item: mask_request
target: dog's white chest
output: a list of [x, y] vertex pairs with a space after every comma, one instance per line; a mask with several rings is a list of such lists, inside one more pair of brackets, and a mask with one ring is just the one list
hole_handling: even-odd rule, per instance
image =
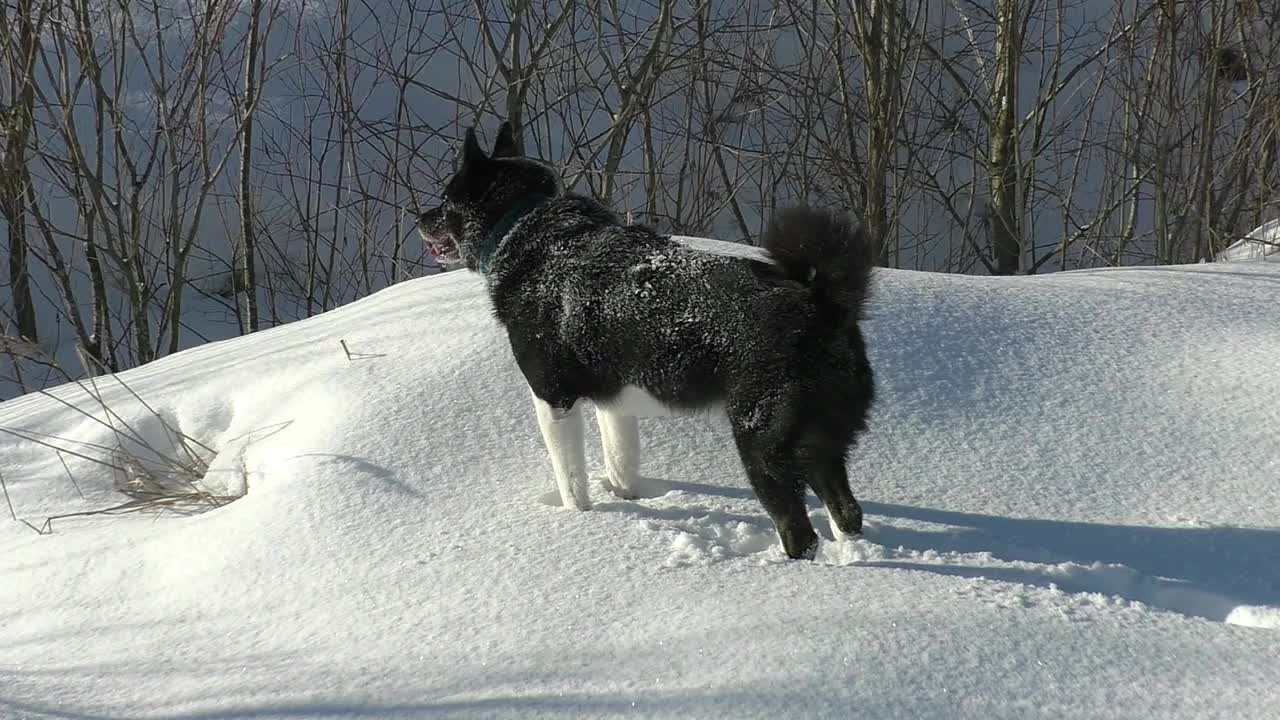
[[629, 384], [614, 398], [595, 402], [597, 406], [610, 412], [637, 417], [660, 417], [723, 414], [723, 407], [717, 404], [703, 408], [689, 409], [673, 408], [665, 404], [646, 390]]

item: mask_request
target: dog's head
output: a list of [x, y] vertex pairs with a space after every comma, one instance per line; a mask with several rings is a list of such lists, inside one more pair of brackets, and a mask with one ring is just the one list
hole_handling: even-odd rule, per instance
[[477, 141], [474, 127], [466, 132], [458, 169], [445, 185], [440, 205], [425, 212], [418, 218], [418, 231], [435, 256], [444, 264], [463, 263], [471, 270], [479, 270], [486, 265], [499, 239], [493, 236], [509, 213], [538, 196], [549, 198], [558, 195], [562, 190], [559, 176], [549, 164], [519, 154], [512, 124], [504, 122], [501, 126], [491, 155], [486, 154]]

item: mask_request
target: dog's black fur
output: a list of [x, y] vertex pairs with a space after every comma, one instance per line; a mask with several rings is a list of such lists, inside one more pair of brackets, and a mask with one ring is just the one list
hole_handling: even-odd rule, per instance
[[804, 504], [805, 486], [814, 489], [843, 533], [858, 534], [863, 515], [846, 477], [846, 453], [862, 430], [874, 395], [873, 375], [857, 322], [870, 286], [872, 259], [863, 231], [843, 215], [802, 208], [781, 211], [769, 224], [762, 243], [775, 262], [701, 252], [644, 227], [622, 225], [611, 211], [592, 199], [562, 192], [554, 169], [535, 159], [516, 156], [511, 126], [504, 122], [491, 158], [481, 149], [472, 130], [467, 133], [460, 168], [446, 185], [442, 205], [420, 216], [419, 229], [426, 240], [446, 252], [455, 249], [470, 269], [485, 272], [495, 314], [506, 329], [515, 358], [535, 395], [565, 412], [584, 398], [607, 402], [628, 385], [639, 387], [675, 410], [723, 406], [752, 488], [774, 522], [786, 552], [791, 558], [812, 557], [818, 543]]

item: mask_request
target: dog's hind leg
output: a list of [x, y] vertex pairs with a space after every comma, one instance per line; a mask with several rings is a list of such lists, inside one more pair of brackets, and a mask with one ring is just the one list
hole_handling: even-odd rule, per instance
[[637, 418], [632, 415], [597, 407], [597, 419], [600, 430], [610, 490], [620, 497], [627, 499], [634, 499], [640, 491], [639, 468], [640, 439]]
[[570, 410], [561, 410], [533, 394], [538, 424], [551, 460], [562, 504], [565, 508], [576, 508], [580, 510], [591, 510], [591, 505], [588, 492], [588, 477], [586, 469], [584, 441], [584, 423], [580, 406], [575, 404]]
[[810, 455], [810, 465], [809, 484], [826, 508], [833, 536], [837, 541], [861, 534], [863, 513], [849, 486], [843, 452], [824, 450]]
[[751, 485], [757, 497], [772, 519], [786, 554], [793, 559], [814, 559], [819, 539], [809, 520], [804, 498], [806, 488], [804, 468], [793, 450], [777, 446], [762, 446], [762, 439], [754, 432], [735, 423], [734, 437]]

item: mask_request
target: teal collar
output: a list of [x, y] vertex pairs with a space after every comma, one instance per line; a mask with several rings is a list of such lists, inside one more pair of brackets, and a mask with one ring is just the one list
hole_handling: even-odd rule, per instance
[[548, 199], [546, 195], [534, 193], [525, 196], [509, 209], [497, 222], [492, 229], [485, 237], [477, 250], [477, 266], [481, 272], [486, 273], [490, 270], [499, 245], [503, 239], [518, 222]]

